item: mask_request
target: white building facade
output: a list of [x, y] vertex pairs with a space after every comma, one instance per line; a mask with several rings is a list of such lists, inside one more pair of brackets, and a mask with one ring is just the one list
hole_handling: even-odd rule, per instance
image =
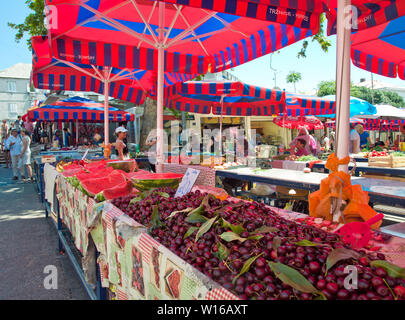
[[19, 63], [11, 67], [0, 71], [0, 120], [6, 119], [6, 120], [11, 121], [16, 120], [19, 115], [24, 115], [31, 106], [33, 106], [36, 100], [40, 101], [45, 99], [44, 92], [45, 91], [32, 89], [31, 91], [30, 82], [31, 64]]

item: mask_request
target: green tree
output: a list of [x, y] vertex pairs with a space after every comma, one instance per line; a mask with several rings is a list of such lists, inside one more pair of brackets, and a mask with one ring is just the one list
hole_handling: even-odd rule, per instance
[[[311, 42], [317, 42], [321, 47], [321, 48], [324, 52], [328, 52], [328, 50], [331, 45], [331, 41], [326, 38], [325, 33], [325, 28], [326, 22], [325, 24], [326, 19], [325, 14], [321, 14], [320, 17], [320, 25], [319, 32], [311, 38]], [[297, 57], [300, 58], [306, 58], [306, 51], [308, 47], [309, 43], [309, 41], [308, 40], [304, 40], [300, 51], [298, 52]]]
[[[351, 96], [359, 98], [373, 104], [388, 104], [400, 108], [405, 108], [405, 102], [403, 98], [394, 92], [383, 90], [373, 90], [369, 88], [363, 87], [355, 86], [351, 83]], [[328, 95], [336, 95], [336, 88], [335, 81], [321, 81], [318, 85], [318, 90], [317, 95], [321, 97]]]
[[44, 0], [25, 0], [27, 7], [32, 11], [25, 19], [23, 23], [16, 24], [14, 23], [8, 22], [8, 26], [17, 32], [15, 36], [15, 41], [20, 42], [27, 33], [30, 36], [27, 40], [27, 46], [31, 51], [31, 37], [35, 36], [48, 34], [45, 25]]
[[294, 92], [296, 92], [296, 83], [300, 81], [302, 78], [301, 73], [294, 71], [290, 71], [286, 78], [287, 83], [293, 83], [294, 87]]

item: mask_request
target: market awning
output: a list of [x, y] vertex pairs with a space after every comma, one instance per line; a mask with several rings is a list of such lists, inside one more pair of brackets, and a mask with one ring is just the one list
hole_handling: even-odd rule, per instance
[[[376, 114], [377, 110], [375, 106], [364, 100], [354, 97], [350, 97], [350, 118], [362, 115], [372, 115]], [[323, 96], [322, 99], [327, 100], [329, 100], [335, 102], [337, 96], [333, 95], [329, 95], [327, 96]], [[330, 114], [318, 114], [315, 116], [331, 118], [335, 118], [336, 114], [332, 113]]]
[[[352, 60], [355, 65], [360, 68], [377, 74], [394, 78], [398, 76], [405, 81], [405, 16], [404, 16], [370, 29], [362, 31], [352, 35]], [[405, 1], [402, 1], [402, 2], [405, 7]]]
[[[104, 105], [100, 103], [84, 98], [75, 96], [77, 97], [67, 98], [69, 99], [59, 100], [52, 104], [42, 106], [28, 111], [28, 119], [32, 122], [38, 121], [61, 122], [77, 121], [82, 122], [104, 122]], [[119, 122], [122, 121], [134, 121], [135, 117], [134, 114], [129, 113], [113, 107], [109, 107], [109, 121]]]
[[207, 114], [235, 116], [268, 116], [280, 114], [284, 108], [285, 101], [284, 91], [263, 88], [239, 82], [226, 81], [216, 82], [193, 81], [191, 82], [179, 83], [165, 89], [165, 106], [170, 108], [187, 112]]
[[[56, 90], [79, 91], [85, 92], [90, 91], [100, 94], [104, 94], [103, 69], [102, 67], [89, 64], [75, 62], [71, 62], [56, 58], [52, 56], [52, 50], [49, 46], [49, 41], [48, 37], [37, 36], [32, 38], [33, 58], [33, 63], [32, 78], [35, 88], [41, 89]], [[156, 91], [156, 72], [137, 69], [133, 69], [111, 68], [109, 75], [110, 84], [109, 87], [109, 96], [139, 105], [143, 103], [145, 99], [152, 91]], [[164, 86], [170, 86], [178, 82], [182, 82], [193, 79], [196, 75], [194, 74], [183, 74], [171, 72], [165, 72], [164, 77]], [[80, 48], [82, 45], [81, 41], [75, 39], [75, 44]], [[97, 54], [97, 48], [94, 53]]]

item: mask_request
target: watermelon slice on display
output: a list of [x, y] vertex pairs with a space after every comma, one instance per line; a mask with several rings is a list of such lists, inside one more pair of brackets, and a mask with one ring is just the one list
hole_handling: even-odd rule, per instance
[[136, 171], [138, 166], [135, 160], [131, 159], [132, 160], [117, 160], [109, 161], [107, 164], [108, 167], [112, 167], [115, 169], [122, 170], [128, 173]]
[[65, 177], [70, 177], [74, 176], [79, 173], [84, 171], [82, 167], [77, 167], [79, 168], [74, 168], [68, 169], [63, 171], [62, 174]]
[[131, 194], [133, 187], [131, 181], [126, 181], [124, 182], [111, 188], [106, 189], [101, 192], [102, 196], [99, 193], [96, 197], [98, 201], [104, 201], [101, 199], [107, 200], [111, 200], [115, 198], [126, 196]]
[[125, 176], [119, 172], [114, 171], [107, 176], [97, 178], [93, 178], [85, 179], [80, 182], [82, 187], [87, 194], [92, 197], [96, 196], [99, 193], [106, 189], [112, 188], [125, 182], [128, 182]]
[[184, 175], [183, 174], [169, 173], [148, 173], [150, 174], [145, 174], [138, 176], [132, 176], [132, 182], [135, 188], [139, 190], [144, 191], [156, 188], [170, 187], [176, 189], [180, 183]]

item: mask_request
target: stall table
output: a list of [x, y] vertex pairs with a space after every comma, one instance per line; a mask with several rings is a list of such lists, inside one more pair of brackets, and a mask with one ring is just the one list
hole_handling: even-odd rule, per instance
[[[307, 173], [300, 171], [281, 169], [264, 169], [240, 168], [238, 169], [216, 170], [216, 175], [251, 182], [256, 182], [287, 187], [294, 189], [304, 189], [312, 192], [318, 190], [320, 186], [320, 182], [329, 175], [315, 172]], [[369, 192], [370, 202], [377, 202], [390, 205], [395, 204], [405, 207], [405, 182], [357, 177], [352, 177], [352, 184], [360, 184], [365, 191]]]
[[[405, 177], [405, 167], [394, 168], [369, 166], [369, 164], [364, 162], [359, 162], [361, 163], [356, 163], [355, 176], [359, 176], [360, 172], [367, 173], [381, 174], [394, 176], [397, 177]], [[324, 169], [327, 174], [327, 172], [325, 166], [326, 162], [325, 161], [323, 162], [317, 163], [313, 165], [313, 168], [322, 169]], [[350, 162], [349, 166], [349, 170], [351, 170], [354, 166], [354, 164]]]

